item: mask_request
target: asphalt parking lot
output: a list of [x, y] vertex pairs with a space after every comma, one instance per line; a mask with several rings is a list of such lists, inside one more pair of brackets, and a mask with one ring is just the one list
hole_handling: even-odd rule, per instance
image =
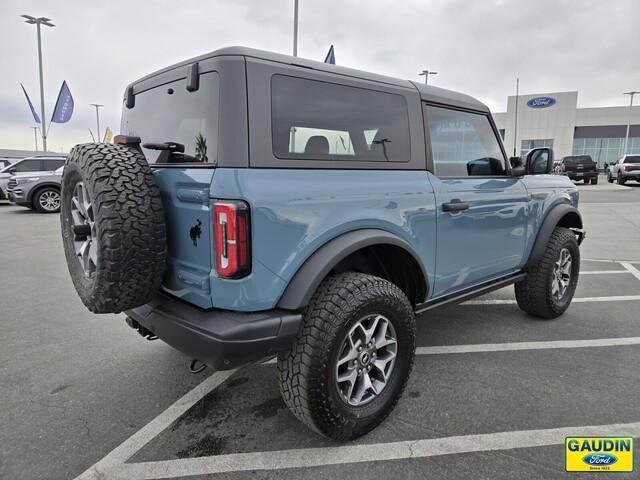
[[[602, 478], [608, 474], [571, 474], [564, 472], [564, 437], [569, 436], [640, 435], [640, 383], [637, 372], [640, 353], [640, 185], [617, 188], [602, 184], [579, 186], [588, 236], [582, 248], [582, 270], [575, 301], [565, 315], [554, 321], [541, 321], [526, 316], [517, 307], [510, 287], [463, 304], [431, 311], [419, 317], [416, 361], [411, 380], [397, 409], [379, 429], [352, 444], [342, 445], [323, 439], [299, 424], [280, 400], [274, 365], [269, 362], [229, 372], [188, 374], [189, 359], [160, 342], [147, 342], [126, 326], [122, 315], [95, 316], [87, 312], [76, 295], [67, 272], [61, 246], [58, 216], [38, 214], [0, 202], [0, 411], [0, 479], [138, 479], [171, 478], [259, 479], [394, 478]], [[638, 478], [640, 443], [635, 441], [635, 473], [613, 475], [617, 478]]]

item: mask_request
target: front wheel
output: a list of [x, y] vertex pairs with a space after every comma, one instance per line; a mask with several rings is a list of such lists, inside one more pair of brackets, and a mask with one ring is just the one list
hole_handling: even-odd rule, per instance
[[515, 293], [518, 306], [527, 313], [545, 319], [552, 319], [561, 315], [569, 306], [574, 295], [578, 280], [580, 261], [579, 246], [575, 234], [567, 228], [556, 227], [541, 258], [529, 267], [525, 279], [515, 284]]
[[33, 203], [35, 210], [41, 213], [55, 213], [60, 211], [61, 203], [61, 197], [60, 190], [56, 188], [44, 188], [36, 193]]
[[395, 407], [404, 389], [412, 367], [415, 353], [415, 320], [412, 306], [403, 292], [395, 285], [381, 278], [354, 272], [347, 272], [330, 276], [321, 284], [307, 308], [300, 332], [289, 350], [278, 355], [278, 370], [282, 396], [287, 406], [298, 419], [316, 432], [336, 440], [351, 440], [366, 434], [382, 422]]
[[594, 185], [598, 184], [598, 177], [593, 177], [591, 180], [591, 184]]

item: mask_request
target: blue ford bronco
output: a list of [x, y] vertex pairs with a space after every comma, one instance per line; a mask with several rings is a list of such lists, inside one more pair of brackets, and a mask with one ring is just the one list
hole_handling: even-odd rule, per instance
[[340, 441], [354, 439], [374, 429], [393, 410], [407, 382], [414, 360], [416, 314], [513, 284], [518, 306], [530, 315], [547, 319], [558, 317], [569, 307], [578, 281], [581, 242], [584, 237], [576, 187], [566, 177], [549, 174], [553, 164], [552, 149], [536, 148], [523, 157], [508, 158], [487, 106], [466, 95], [407, 81], [254, 49], [228, 47], [155, 72], [129, 85], [124, 93], [121, 133], [113, 142], [76, 145], [67, 159], [62, 185], [62, 236], [70, 276], [83, 303], [94, 313], [125, 312], [129, 325], [149, 339], [159, 338], [212, 369], [229, 369], [275, 356], [283, 399], [295, 416], [317, 432]]

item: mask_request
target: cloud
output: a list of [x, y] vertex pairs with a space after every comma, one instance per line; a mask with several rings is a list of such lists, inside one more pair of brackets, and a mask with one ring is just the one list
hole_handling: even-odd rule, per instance
[[[334, 44], [338, 64], [419, 81], [418, 72], [424, 68], [440, 72], [429, 83], [474, 95], [497, 112], [505, 110], [507, 96], [514, 93], [516, 75], [520, 77], [521, 92], [579, 91], [579, 106], [624, 105], [623, 91], [640, 88], [640, 66], [636, 51], [640, 38], [637, 27], [640, 5], [637, 0], [606, 1], [538, 0], [405, 0], [300, 0], [299, 54], [322, 61], [330, 44]], [[2, 0], [0, 7], [0, 54], [2, 59], [0, 81], [0, 148], [29, 148], [33, 147], [32, 120], [18, 84], [23, 81], [39, 110], [38, 79], [35, 28], [22, 22], [20, 13], [50, 17], [57, 27], [43, 29], [44, 61], [47, 114], [49, 118], [61, 83], [66, 79], [75, 98], [75, 113], [70, 123], [51, 127], [50, 142], [56, 150], [89, 140], [88, 128], [95, 130], [95, 112], [89, 103], [102, 103], [101, 126], [118, 130], [123, 89], [129, 82], [162, 67], [228, 45], [243, 45], [286, 53], [292, 50], [293, 0], [198, 0], [168, 1], [115, 0], [100, 3], [72, 0], [57, 3], [44, 0]]]

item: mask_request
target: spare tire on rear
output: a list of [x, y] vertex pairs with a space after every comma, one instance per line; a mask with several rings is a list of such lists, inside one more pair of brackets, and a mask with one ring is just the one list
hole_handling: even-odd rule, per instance
[[154, 180], [152, 172], [143, 154], [135, 149], [116, 144], [90, 143], [75, 146], [68, 156], [62, 179], [61, 227], [67, 265], [76, 291], [87, 308], [94, 313], [116, 313], [148, 303], [159, 289], [165, 267], [167, 251], [165, 218], [159, 189]]

